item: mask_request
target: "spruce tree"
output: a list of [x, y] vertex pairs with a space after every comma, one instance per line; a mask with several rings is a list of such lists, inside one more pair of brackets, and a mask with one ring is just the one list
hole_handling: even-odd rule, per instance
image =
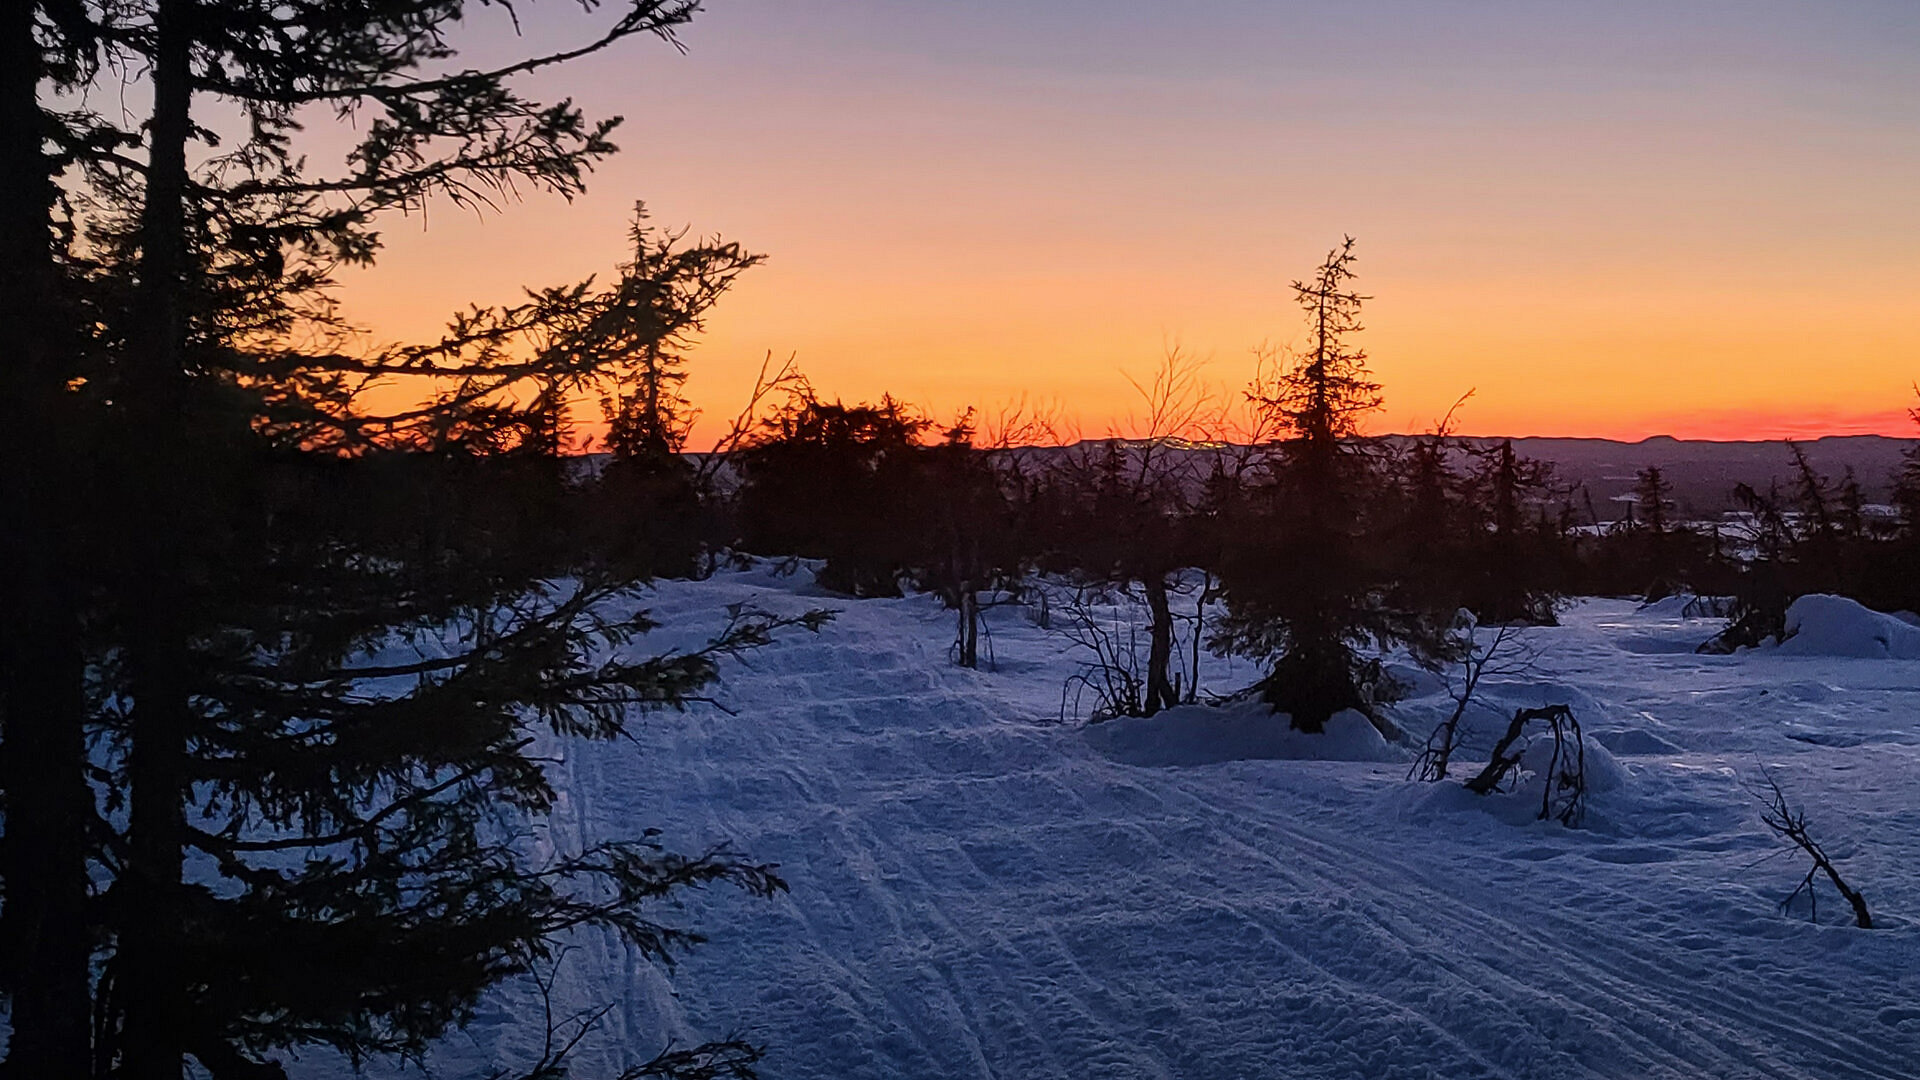
[[0, 991], [10, 1002], [11, 1033], [4, 1070], [14, 1076], [64, 1080], [88, 1075], [91, 934], [88, 925], [88, 840], [94, 807], [85, 780], [85, 613], [91, 601], [86, 548], [92, 449], [85, 440], [76, 381], [98, 373], [85, 303], [75, 294], [63, 237], [67, 221], [58, 184], [65, 144], [84, 137], [86, 122], [46, 111], [40, 98], [84, 86], [96, 71], [98, 42], [87, 8], [76, 0], [17, 1], [0, 8], [0, 507], [0, 584], [7, 616], [0, 618], [0, 805], [6, 820], [0, 840]]
[[1672, 507], [1670, 484], [1659, 466], [1649, 465], [1637, 473], [1632, 510], [1638, 512], [1638, 521], [1628, 521], [1643, 550], [1640, 569], [1645, 582], [1644, 597], [1649, 602], [1660, 599], [1674, 590], [1673, 575], [1676, 569], [1675, 540], [1668, 515]]
[[1264, 698], [1302, 731], [1319, 732], [1334, 713], [1351, 708], [1369, 712], [1392, 691], [1376, 664], [1362, 660], [1355, 648], [1362, 644], [1406, 643], [1421, 657], [1444, 655], [1453, 648], [1442, 629], [1445, 613], [1397, 607], [1385, 596], [1390, 582], [1380, 531], [1371, 520], [1381, 485], [1378, 464], [1359, 432], [1360, 419], [1381, 404], [1380, 390], [1353, 339], [1362, 329], [1360, 314], [1365, 297], [1355, 291], [1353, 239], [1330, 252], [1311, 280], [1293, 283], [1294, 296], [1308, 319], [1308, 344], [1272, 384], [1254, 386], [1248, 394], [1287, 437], [1277, 446], [1250, 525], [1226, 551], [1220, 575], [1229, 612], [1216, 638], [1216, 647], [1273, 662], [1261, 686]]
[[1005, 478], [987, 450], [974, 446], [973, 410], [969, 409], [946, 431], [940, 444], [917, 448], [904, 459], [911, 467], [891, 508], [905, 526], [907, 563], [919, 587], [935, 592], [957, 618], [953, 658], [960, 667], [978, 668], [982, 592], [1016, 589], [1025, 562]]
[[[16, 1031], [8, 1065], [19, 1075], [178, 1076], [189, 1056], [216, 1077], [274, 1075], [279, 1053], [321, 1043], [355, 1056], [417, 1053], [502, 978], [529, 969], [573, 928], [599, 924], [654, 953], [691, 938], [646, 913], [663, 894], [704, 881], [731, 880], [761, 893], [779, 887], [769, 869], [721, 851], [682, 858], [644, 837], [530, 863], [503, 820], [535, 821], [553, 797], [534, 751], [540, 738], [612, 738], [641, 710], [681, 705], [714, 677], [720, 657], [762, 643], [783, 621], [738, 611], [705, 650], [649, 657], [631, 646], [650, 625], [625, 578], [580, 569], [544, 513], [572, 497], [559, 450], [568, 399], [613, 382], [668, 333], [658, 314], [585, 283], [458, 315], [439, 342], [360, 353], [325, 302], [334, 267], [373, 259], [378, 215], [440, 198], [486, 204], [527, 186], [574, 194], [615, 125], [520, 97], [513, 78], [641, 33], [670, 34], [695, 5], [636, 0], [584, 47], [487, 71], [453, 70], [445, 33], [466, 14], [458, 0], [380, 0], [346, 5], [153, 0], [85, 10], [33, 4], [31, 78], [86, 84], [92, 70], [45, 45], [70, 21], [101, 48], [110, 75], [141, 71], [152, 91], [149, 115], [122, 130], [96, 116], [32, 110], [27, 133], [5, 130], [25, 204], [8, 207], [6, 242], [47, 317], [18, 331], [39, 362], [19, 372], [30, 403], [64, 392], [54, 416], [97, 444], [96, 496], [122, 519], [111, 532], [30, 493], [31, 527], [90, 546], [99, 570], [7, 541], [52, 583], [34, 611], [77, 621], [49, 638], [66, 659], [26, 674], [42, 657], [9, 636], [6, 649], [7, 941], [48, 967], [9, 972]], [[330, 111], [366, 132], [341, 174], [315, 177], [292, 141], [301, 124]], [[54, 230], [45, 139], [84, 174], [70, 192], [84, 245]], [[397, 376], [434, 388], [423, 406], [377, 413], [358, 394], [370, 381]], [[216, 101], [248, 121], [239, 143], [215, 148], [203, 116]], [[7, 472], [9, 493], [60, 478], [43, 455]], [[56, 324], [63, 309], [85, 302], [85, 342]], [[46, 850], [58, 854], [45, 881], [22, 869]], [[11, 812], [28, 798], [52, 791], [49, 813]], [[25, 1036], [25, 1017], [63, 1017]], [[88, 850], [98, 896], [85, 893]]]
[[1563, 533], [1539, 515], [1529, 522], [1528, 508], [1539, 504], [1552, 487], [1552, 464], [1520, 455], [1509, 438], [1474, 452], [1473, 478], [1479, 511], [1471, 557], [1473, 580], [1466, 604], [1482, 622], [1552, 624], [1562, 591], [1553, 584], [1555, 550]]
[[632, 259], [621, 266], [618, 281], [587, 319], [603, 329], [604, 348], [624, 366], [619, 378], [610, 380], [600, 398], [608, 456], [591, 496], [597, 510], [580, 524], [597, 556], [631, 572], [683, 576], [694, 574], [702, 547], [726, 543], [712, 512], [718, 498], [686, 455], [686, 440], [698, 413], [683, 393], [687, 352], [704, 327], [706, 314], [741, 274], [764, 258], [716, 237], [686, 242], [686, 232], [652, 228], [644, 205], [637, 207], [631, 232]]
[[765, 420], [737, 457], [741, 480], [737, 503], [743, 549], [769, 555], [823, 558], [819, 579], [822, 586], [854, 596], [898, 596], [900, 577], [912, 567], [915, 523], [898, 511], [916, 497], [919, 440], [930, 424], [926, 419], [888, 396], [876, 405], [822, 401], [804, 386], [784, 407]]

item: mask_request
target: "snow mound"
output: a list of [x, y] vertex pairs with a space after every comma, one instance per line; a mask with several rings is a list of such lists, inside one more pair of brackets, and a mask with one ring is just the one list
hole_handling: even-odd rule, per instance
[[[1581, 759], [1588, 794], [1597, 794], [1618, 791], [1627, 784], [1630, 774], [1605, 745], [1590, 736], [1583, 740]], [[1553, 738], [1542, 733], [1534, 736], [1521, 757], [1520, 769], [1532, 774], [1521, 787], [1534, 801], [1538, 799], [1554, 754]]]
[[1087, 727], [1085, 736], [1094, 749], [1118, 763], [1140, 766], [1189, 766], [1248, 760], [1398, 761], [1402, 756], [1361, 712], [1346, 710], [1331, 717], [1323, 733], [1307, 734], [1292, 729], [1286, 716], [1273, 713], [1263, 702], [1252, 700], [1221, 706], [1184, 706], [1147, 718], [1120, 718]]
[[[1473, 794], [1462, 781], [1481, 771], [1479, 762], [1459, 762], [1454, 779], [1439, 783], [1401, 786], [1389, 799], [1403, 820], [1430, 822], [1456, 815], [1483, 814], [1503, 824], [1530, 828], [1538, 822], [1553, 760], [1553, 739], [1545, 731], [1535, 731], [1522, 753], [1517, 777], [1509, 777], [1507, 785], [1486, 795]], [[1582, 825], [1588, 829], [1600, 824], [1607, 809], [1630, 806], [1632, 801], [1619, 794], [1629, 783], [1633, 774], [1600, 742], [1591, 737], [1584, 740], [1583, 761], [1587, 799]]]
[[1810, 594], [1795, 600], [1786, 613], [1786, 639], [1772, 651], [1781, 655], [1920, 660], [1920, 629], [1892, 616], [1873, 611], [1848, 598], [1824, 594]]

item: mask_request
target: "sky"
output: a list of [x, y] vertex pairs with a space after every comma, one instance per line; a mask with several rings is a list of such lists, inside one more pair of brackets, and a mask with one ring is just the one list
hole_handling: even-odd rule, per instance
[[[537, 194], [485, 216], [442, 205], [388, 224], [381, 264], [346, 277], [345, 310], [381, 341], [431, 335], [454, 309], [610, 271], [623, 257], [632, 204], [644, 198], [658, 222], [732, 239], [769, 256], [721, 302], [692, 358], [689, 392], [706, 413], [696, 445], [737, 409], [764, 355], [794, 356], [822, 394], [854, 400], [890, 392], [948, 416], [966, 404], [1046, 403], [1094, 435], [1125, 429], [1139, 402], [1125, 375], [1145, 375], [1171, 346], [1203, 358], [1223, 395], [1246, 383], [1255, 346], [1299, 344], [1304, 324], [1289, 292], [1345, 234], [1356, 237], [1371, 364], [1387, 398], [1370, 431], [1426, 430], [1470, 389], [1457, 426], [1466, 434], [1760, 438], [1875, 432], [1908, 436], [1920, 367], [1920, 5], [1908, 0], [1785, 3], [1768, 0], [1327, 0], [711, 0], [673, 47], [639, 40], [531, 79], [527, 91], [625, 119], [613, 157], [573, 202]], [[474, 64], [580, 40], [606, 21], [565, 0], [520, 5], [520, 36], [497, 9], [479, 9], [462, 43]]]

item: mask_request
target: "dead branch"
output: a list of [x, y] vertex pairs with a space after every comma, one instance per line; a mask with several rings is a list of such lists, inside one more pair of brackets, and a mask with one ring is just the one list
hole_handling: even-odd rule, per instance
[[[615, 1008], [612, 1004], [586, 1009], [565, 1017], [555, 1016], [553, 991], [559, 965], [572, 949], [564, 948], [558, 952], [544, 976], [536, 970], [531, 977], [542, 1002], [545, 1030], [542, 1049], [535, 1061], [516, 1069], [496, 1070], [487, 1080], [569, 1080], [571, 1059], [580, 1045]], [[682, 1049], [671, 1043], [651, 1060], [611, 1075], [611, 1080], [755, 1080], [758, 1074], [753, 1067], [764, 1055], [760, 1048], [732, 1035], [725, 1039]]]
[[721, 467], [731, 459], [758, 425], [762, 406], [776, 394], [792, 396], [807, 394], [810, 387], [805, 375], [798, 369], [795, 355], [791, 354], [776, 367], [773, 354], [769, 351], [765, 356], [744, 406], [731, 422], [727, 431], [707, 454], [703, 455], [695, 471], [694, 481], [698, 490], [708, 490]]
[[1477, 690], [1487, 676], [1512, 676], [1532, 670], [1538, 655], [1532, 650], [1522, 648], [1517, 629], [1510, 626], [1500, 626], [1492, 639], [1483, 648], [1478, 641], [1477, 628], [1470, 633], [1467, 656], [1461, 663], [1459, 681], [1448, 678], [1448, 694], [1456, 704], [1448, 718], [1434, 728], [1408, 774], [1410, 779], [1432, 782], [1447, 778], [1451, 758], [1460, 745], [1460, 727], [1468, 711], [1475, 703]]
[[1799, 884], [1780, 904], [1783, 913], [1790, 908], [1794, 900], [1804, 892], [1809, 900], [1809, 920], [1817, 922], [1817, 897], [1815, 886], [1818, 876], [1823, 873], [1853, 910], [1856, 927], [1872, 930], [1873, 924], [1862, 894], [1847, 884], [1821, 846], [1810, 834], [1804, 810], [1792, 807], [1771, 771], [1763, 770], [1767, 790], [1753, 792], [1765, 807], [1761, 820], [1771, 830], [1791, 841], [1810, 857], [1812, 864]]
[[1496, 745], [1487, 764], [1479, 774], [1465, 782], [1465, 787], [1477, 794], [1485, 795], [1499, 789], [1505, 780], [1518, 770], [1528, 745], [1522, 741], [1528, 723], [1544, 722], [1554, 740], [1553, 750], [1543, 775], [1542, 800], [1538, 819], [1554, 818], [1569, 826], [1577, 826], [1583, 814], [1586, 793], [1584, 739], [1579, 723], [1567, 705], [1556, 704], [1542, 707], [1517, 709], [1505, 733]]
[[[1088, 656], [1063, 683], [1060, 715], [1062, 722], [1084, 716], [1095, 722], [1116, 717], [1145, 715], [1146, 679], [1139, 656], [1139, 628], [1129, 619], [1107, 624], [1093, 611], [1083, 588], [1063, 595], [1060, 606], [1066, 617], [1059, 624], [1059, 633]], [[1091, 708], [1082, 709], [1090, 694]]]

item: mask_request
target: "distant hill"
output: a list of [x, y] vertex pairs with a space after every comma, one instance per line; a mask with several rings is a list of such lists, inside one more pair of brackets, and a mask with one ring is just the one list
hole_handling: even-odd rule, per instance
[[[1771, 481], [1790, 482], [1793, 476], [1792, 458], [1784, 440], [1723, 442], [1656, 436], [1632, 443], [1600, 439], [1535, 437], [1514, 439], [1516, 449], [1528, 456], [1553, 462], [1562, 482], [1585, 484], [1603, 521], [1621, 517], [1619, 498], [1631, 494], [1637, 471], [1651, 465], [1660, 467], [1673, 487], [1673, 496], [1683, 516], [1707, 520], [1730, 508], [1730, 490], [1741, 481], [1763, 490]], [[1892, 479], [1907, 451], [1920, 444], [1920, 440], [1867, 435], [1827, 437], [1799, 442], [1815, 469], [1837, 480], [1851, 467], [1870, 502], [1884, 502], [1890, 497]], [[1476, 443], [1497, 443], [1496, 439], [1474, 439]]]

